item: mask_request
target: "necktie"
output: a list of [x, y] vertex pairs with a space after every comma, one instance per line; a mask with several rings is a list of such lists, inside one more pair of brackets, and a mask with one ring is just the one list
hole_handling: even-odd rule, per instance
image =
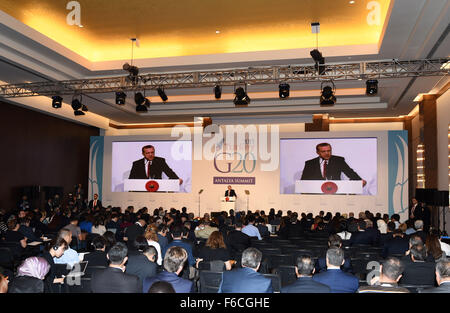
[[323, 172], [323, 176], [325, 180], [327, 178], [326, 174], [327, 176], [327, 162], [325, 159], [324, 163]]
[[151, 163], [149, 160], [148, 165], [148, 169], [147, 174], [148, 172], [148, 178], [150, 178], [150, 169]]

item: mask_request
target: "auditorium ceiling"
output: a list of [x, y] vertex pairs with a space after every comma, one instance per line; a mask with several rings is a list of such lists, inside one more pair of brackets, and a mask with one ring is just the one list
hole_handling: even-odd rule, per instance
[[311, 33], [310, 23], [320, 21], [321, 27], [319, 41], [320, 47], [367, 45], [379, 46], [383, 33], [383, 27], [387, 18], [391, 0], [376, 0], [376, 5], [370, 5], [370, 1], [324, 0], [304, 0], [300, 1], [284, 0], [140, 0], [79, 0], [80, 25], [68, 25], [67, 18], [72, 19], [75, 8], [67, 9], [68, 0], [1, 0], [0, 9], [21, 22], [90, 61], [95, 62], [130, 59], [131, 53], [130, 38], [139, 38], [140, 48], [135, 50], [134, 55], [136, 59], [156, 58], [263, 51], [308, 48], [316, 46], [316, 36]]
[[[125, 76], [122, 65], [133, 57], [142, 74], [226, 69], [297, 64], [313, 65], [310, 51], [318, 46], [328, 64], [381, 60], [411, 60], [450, 57], [449, 23], [450, 17], [450, 0], [245, 0], [167, 0], [163, 1], [145, 0], [0, 0], [0, 84], [41, 82], [116, 76]], [[249, 96], [252, 100], [248, 108], [236, 108], [233, 103], [233, 87], [224, 87], [221, 100], [216, 102], [211, 88], [166, 89], [169, 100], [164, 104], [154, 90], [148, 90], [146, 96], [153, 102], [148, 114], [136, 114], [133, 94], [129, 92], [125, 106], [115, 105], [115, 94], [88, 94], [83, 98], [89, 108], [89, 115], [95, 114], [116, 123], [141, 123], [183, 121], [191, 120], [196, 116], [216, 116], [226, 119], [253, 116], [267, 117], [268, 122], [273, 115], [287, 117], [325, 113], [335, 117], [395, 117], [408, 114], [418, 104], [413, 101], [419, 93], [438, 92], [448, 85], [449, 77], [421, 77], [413, 78], [380, 79], [377, 97], [365, 96], [365, 81], [336, 81], [336, 106], [325, 109], [319, 107], [320, 82], [291, 83], [291, 96], [289, 100], [278, 100], [278, 85], [248, 85]], [[51, 98], [42, 97], [39, 101], [18, 98], [7, 101], [38, 110], [51, 114], [60, 114], [51, 108]], [[318, 36], [312, 33], [310, 22], [320, 22], [320, 32]], [[79, 25], [69, 25], [68, 21], [77, 22], [76, 12], [80, 13]], [[131, 38], [138, 38], [139, 46], [132, 46]], [[71, 96], [63, 101], [70, 108]], [[69, 6], [78, 3], [80, 10]]]

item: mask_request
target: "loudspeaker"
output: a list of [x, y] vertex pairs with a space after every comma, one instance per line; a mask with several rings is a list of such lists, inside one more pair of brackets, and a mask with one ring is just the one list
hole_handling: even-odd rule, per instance
[[449, 191], [447, 190], [445, 191], [437, 191], [436, 194], [436, 201], [435, 205], [440, 206], [446, 207], [449, 206]]
[[429, 188], [427, 189], [416, 189], [416, 199], [420, 202], [424, 203], [428, 205], [435, 205], [437, 189], [433, 189]]

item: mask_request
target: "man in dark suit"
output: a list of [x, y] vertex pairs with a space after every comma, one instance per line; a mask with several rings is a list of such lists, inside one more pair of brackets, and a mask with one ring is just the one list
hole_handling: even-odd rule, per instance
[[437, 263], [436, 264], [436, 271], [435, 273], [436, 277], [436, 281], [439, 287], [426, 289], [420, 292], [427, 293], [450, 293], [450, 260], [445, 260], [447, 261], [441, 261]]
[[353, 293], [357, 291], [359, 286], [359, 280], [354, 276], [348, 273], [343, 272], [340, 268], [344, 263], [344, 253], [342, 249], [336, 247], [332, 247], [328, 249], [326, 256], [327, 267], [327, 271], [318, 274], [313, 276], [313, 280], [320, 283], [327, 285], [330, 287], [332, 293]]
[[136, 253], [129, 256], [128, 261], [126, 267], [126, 273], [133, 275], [138, 276], [142, 282], [148, 277], [154, 277], [157, 273], [157, 269], [156, 260], [157, 252], [155, 247], [151, 246], [146, 246], [148, 247], [143, 248], [142, 252]]
[[94, 199], [89, 201], [88, 208], [92, 210], [95, 210], [102, 209], [102, 203], [98, 198], [98, 194], [94, 194]]
[[409, 248], [409, 240], [408, 240], [400, 229], [395, 229], [393, 233], [392, 238], [386, 242], [385, 243], [383, 247], [382, 256], [384, 258], [395, 255], [404, 255], [405, 253]]
[[177, 246], [173, 246], [168, 249], [164, 258], [163, 265], [164, 271], [152, 277], [147, 277], [143, 282], [143, 292], [147, 293], [152, 284], [159, 281], [164, 281], [170, 283], [173, 287], [176, 293], [190, 293], [195, 291], [193, 282], [189, 280], [182, 278], [178, 276], [183, 270], [184, 264], [188, 257], [186, 250], [182, 248]]
[[[319, 256], [319, 257], [316, 262], [315, 266], [315, 270], [317, 273], [326, 271], [327, 269], [326, 256], [326, 252], [325, 251], [325, 255]], [[343, 248], [342, 247], [342, 239], [339, 235], [335, 234], [333, 234], [329, 236], [328, 241], [328, 248], [333, 247]], [[351, 272], [352, 270], [350, 256], [345, 256], [345, 250], [344, 253], [344, 263], [340, 268], [345, 272]]]
[[92, 274], [91, 281], [91, 290], [95, 293], [141, 293], [142, 289], [141, 290], [142, 283], [137, 276], [131, 275], [125, 273], [125, 264], [128, 259], [127, 255], [128, 251], [127, 247], [122, 243], [119, 242], [110, 249], [107, 255], [111, 263], [108, 268], [96, 271]]
[[107, 255], [105, 251], [107, 243], [105, 238], [101, 236], [97, 236], [93, 238], [92, 243], [95, 249], [96, 250], [85, 255], [83, 259], [84, 261], [88, 261], [88, 265], [87, 266], [88, 268], [92, 266], [102, 266], [107, 267], [109, 263], [108, 260]]
[[181, 185], [183, 181], [167, 164], [164, 158], [158, 157], [155, 156], [155, 149], [152, 145], [147, 145], [142, 148], [142, 154], [144, 158], [133, 162], [133, 165], [128, 179], [162, 179], [162, 173], [165, 173], [169, 179], [179, 179]]
[[227, 189], [225, 193], [225, 197], [237, 197], [237, 196], [234, 189], [233, 190], [230, 184], [227, 188]]
[[362, 220], [358, 222], [358, 231], [352, 234], [351, 239], [350, 237], [349, 244], [350, 246], [355, 245], [374, 245], [376, 242], [376, 238], [373, 233], [366, 231], [366, 227], [367, 225], [365, 221]]
[[354, 171], [348, 165], [343, 157], [332, 155], [332, 149], [330, 144], [326, 143], [321, 143], [316, 146], [316, 151], [319, 156], [316, 158], [306, 161], [301, 178], [301, 180], [341, 180], [341, 173], [343, 173], [351, 180], [362, 180], [365, 187], [366, 181], [361, 179], [361, 177]]
[[374, 277], [374, 279], [369, 286], [363, 286], [358, 289], [358, 293], [407, 293], [411, 292], [406, 288], [398, 287], [398, 281], [401, 279], [403, 270], [403, 265], [401, 261], [397, 258], [390, 258], [386, 259], [380, 267], [380, 275]]
[[282, 288], [280, 293], [330, 293], [331, 289], [326, 285], [317, 282], [312, 279], [313, 275], [315, 271], [314, 262], [309, 255], [304, 255], [297, 258], [297, 265], [295, 269], [297, 277], [297, 281], [289, 285]]
[[421, 220], [419, 219], [414, 222], [414, 227], [416, 230], [417, 231], [413, 234], [416, 236], [419, 236], [422, 240], [423, 243], [427, 242], [426, 241], [427, 234], [424, 230], [424, 222]]
[[243, 251], [249, 247], [250, 247], [250, 237], [246, 234], [241, 231], [242, 229], [242, 222], [238, 221], [235, 224], [235, 230], [233, 230], [228, 233], [226, 245], [232, 258], [236, 260], [236, 257], [240, 255]]
[[237, 269], [230, 271], [225, 271], [223, 274], [223, 278], [219, 288], [219, 293], [271, 293], [273, 292], [271, 279], [265, 277], [261, 274], [257, 272], [261, 264], [262, 254], [260, 251], [254, 248], [248, 248], [242, 252], [242, 268]]
[[404, 259], [405, 268], [403, 274], [403, 276], [400, 281], [401, 284], [418, 285], [435, 285], [435, 262], [426, 262], [427, 256], [425, 246], [422, 244], [416, 244], [411, 247], [409, 251], [410, 259]]
[[145, 231], [145, 227], [146, 223], [144, 219], [139, 219], [136, 223], [126, 228], [124, 240], [126, 238], [128, 248], [133, 248], [134, 240], [135, 242], [136, 238], [143, 235]]

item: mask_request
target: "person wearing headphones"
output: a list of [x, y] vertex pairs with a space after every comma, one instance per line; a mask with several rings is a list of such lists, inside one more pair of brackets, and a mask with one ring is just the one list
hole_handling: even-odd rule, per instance
[[55, 264], [53, 258], [60, 258], [64, 253], [68, 246], [67, 242], [62, 238], [58, 238], [53, 240], [45, 250], [42, 256], [50, 265], [50, 269], [46, 278], [45, 281], [46, 292], [51, 292], [55, 290], [55, 284], [60, 284], [64, 283], [64, 277], [58, 272]]

